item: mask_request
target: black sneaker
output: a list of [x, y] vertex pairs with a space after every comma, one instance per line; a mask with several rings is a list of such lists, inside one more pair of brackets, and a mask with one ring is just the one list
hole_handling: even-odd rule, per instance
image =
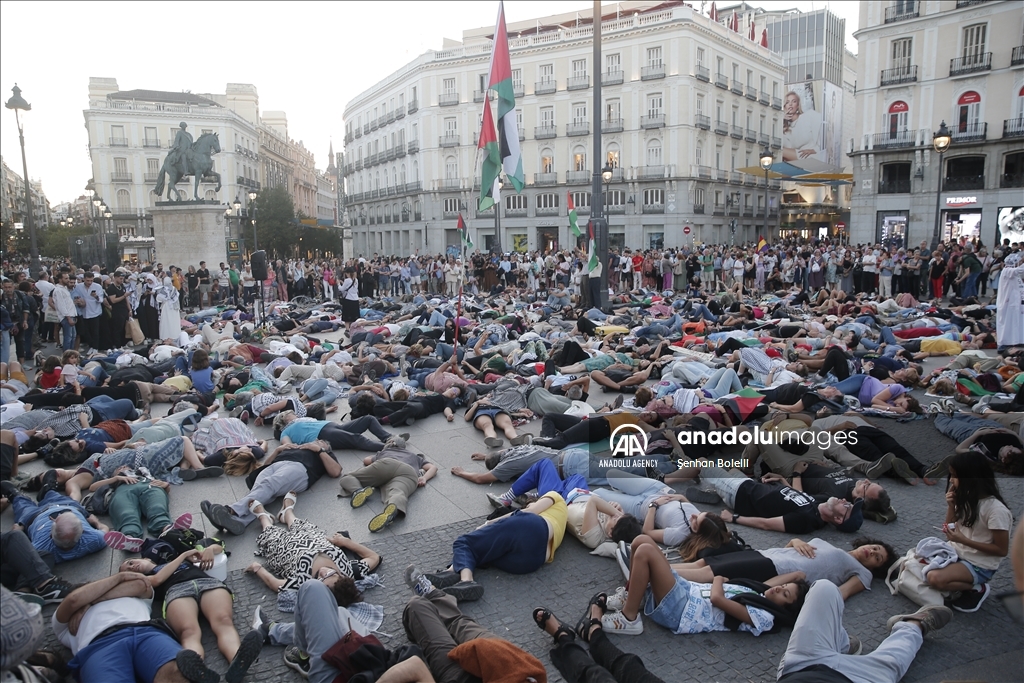
[[960, 597], [952, 602], [952, 608], [960, 612], [969, 613], [976, 612], [988, 597], [991, 591], [988, 584], [982, 584], [978, 589], [963, 591]]
[[476, 581], [459, 581], [458, 583], [443, 589], [445, 593], [454, 597], [460, 602], [469, 602], [478, 600], [482, 598], [484, 593], [484, 587]]
[[460, 575], [454, 571], [448, 570], [438, 572], [432, 573], [425, 573], [424, 575], [435, 587], [443, 589], [460, 582]]
[[40, 479], [41, 485], [39, 490], [36, 496], [37, 502], [41, 502], [46, 493], [52, 490], [57, 490], [59, 486], [58, 479], [58, 474], [56, 470], [48, 470], [42, 474]]
[[251, 665], [257, 658], [263, 646], [263, 634], [257, 630], [252, 630], [242, 638], [241, 643], [224, 676], [224, 680], [228, 683], [240, 683]]
[[717, 505], [721, 503], [723, 499], [716, 492], [703, 490], [696, 487], [688, 487], [685, 492], [686, 498], [692, 503], [696, 503], [708, 505]]
[[62, 602], [65, 597], [75, 590], [76, 586], [59, 577], [54, 577], [42, 587], [36, 589], [35, 593], [44, 600], [45, 604], [56, 604]]
[[0, 495], [12, 502], [15, 497], [19, 495], [23, 495], [15, 485], [10, 481], [4, 480], [0, 482]]
[[297, 672], [304, 678], [308, 678], [310, 667], [310, 660], [309, 656], [304, 654], [297, 646], [292, 645], [286, 648], [283, 655], [284, 663], [290, 668]]
[[219, 683], [220, 679], [220, 674], [208, 668], [199, 654], [192, 650], [184, 649], [178, 652], [175, 659], [179, 671], [185, 679], [193, 683]]

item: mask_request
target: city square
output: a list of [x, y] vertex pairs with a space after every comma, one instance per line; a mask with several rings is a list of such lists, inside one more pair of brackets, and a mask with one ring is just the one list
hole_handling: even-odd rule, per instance
[[[47, 11], [38, 2], [3, 3], [2, 121], [2, 483], [4, 680], [279, 681], [463, 681], [1018, 681], [1024, 674], [1024, 537], [1019, 525], [1024, 486], [1024, 11], [1013, 0], [843, 3], [566, 2], [298, 4], [277, 22], [325, 58], [300, 73], [270, 58], [248, 59], [218, 37], [167, 33], [165, 43], [210, 45], [209, 57], [157, 75], [160, 46], [137, 35], [166, 18], [148, 6], [114, 21], [138, 65], [114, 45], [94, 45], [66, 69], [50, 58], [18, 59], [40, 29], [14, 30]], [[236, 28], [260, 36], [281, 7], [266, 5]], [[228, 15], [230, 4], [182, 5], [190, 16]], [[68, 3], [59, 24], [91, 26], [85, 9]], [[332, 22], [352, 36], [339, 47], [323, 40]]]

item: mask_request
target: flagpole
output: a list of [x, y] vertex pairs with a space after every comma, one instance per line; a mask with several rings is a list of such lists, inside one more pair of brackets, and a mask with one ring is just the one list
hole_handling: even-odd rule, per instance
[[593, 61], [595, 73], [593, 103], [594, 134], [593, 139], [593, 170], [591, 204], [591, 217], [596, 233], [597, 252], [602, 266], [600, 293], [600, 301], [593, 305], [603, 311], [608, 311], [608, 221], [602, 220], [603, 210], [602, 165], [600, 161], [602, 157], [602, 87], [600, 66], [602, 62], [601, 33], [602, 17], [601, 0], [594, 0], [592, 13], [593, 37]]

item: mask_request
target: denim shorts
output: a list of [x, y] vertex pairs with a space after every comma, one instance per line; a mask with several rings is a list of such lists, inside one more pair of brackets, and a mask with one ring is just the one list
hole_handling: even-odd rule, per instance
[[986, 569], [980, 568], [965, 560], [961, 559], [959, 561], [967, 567], [971, 574], [976, 587], [988, 583], [994, 575], [996, 571], [995, 569]]
[[226, 590], [233, 595], [233, 592], [224, 583], [217, 579], [211, 577], [182, 582], [168, 589], [165, 596], [164, 607], [166, 612], [166, 606], [176, 599], [185, 598], [192, 598], [199, 604], [202, 594], [211, 590], [222, 589]]
[[649, 587], [645, 592], [644, 607], [644, 614], [660, 625], [668, 629], [674, 633], [678, 631], [682, 615], [689, 601], [689, 582], [673, 571], [675, 579], [675, 585], [655, 607], [653, 593]]

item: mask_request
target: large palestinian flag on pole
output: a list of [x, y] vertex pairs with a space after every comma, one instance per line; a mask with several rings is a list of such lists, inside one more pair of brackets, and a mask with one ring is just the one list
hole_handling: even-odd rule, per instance
[[479, 201], [479, 210], [484, 211], [500, 201], [500, 186], [501, 158], [489, 101], [489, 97], [484, 97], [481, 127], [478, 144], [478, 150], [483, 152], [481, 189]]
[[461, 211], [458, 216], [457, 228], [465, 249], [473, 249], [474, 245], [469, 235], [468, 230], [464, 222]]
[[503, 3], [499, 1], [499, 13], [494, 36], [488, 83], [488, 88], [495, 91], [498, 96], [497, 126], [500, 151], [500, 157], [505, 174], [518, 194], [524, 189], [525, 181], [516, 115], [513, 84]]

